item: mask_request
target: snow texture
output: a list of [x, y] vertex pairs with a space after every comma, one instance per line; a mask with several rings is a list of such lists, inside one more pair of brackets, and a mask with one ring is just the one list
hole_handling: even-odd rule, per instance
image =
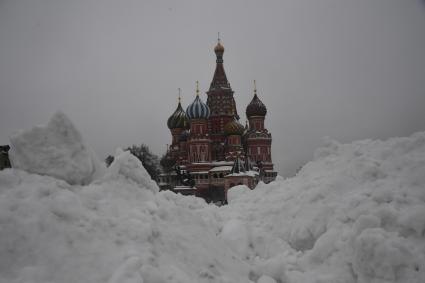
[[47, 125], [38, 126], [28, 131], [21, 131], [10, 137], [11, 149], [9, 153], [12, 167], [21, 169], [28, 172], [51, 176], [64, 180], [71, 184], [88, 184], [102, 172], [102, 166], [91, 149], [85, 145], [80, 134], [68, 118], [61, 112], [57, 112], [51, 119]]
[[[328, 139], [324, 147], [317, 150], [313, 161], [305, 165], [296, 177], [285, 180], [280, 178], [269, 184], [260, 183], [254, 191], [242, 185], [229, 190], [229, 205], [220, 207], [209, 205], [199, 198], [182, 196], [168, 191], [160, 192], [138, 160], [128, 152], [118, 149], [113, 163], [104, 171], [96, 171], [92, 154], [82, 142], [79, 134], [63, 114], [56, 114], [47, 127], [38, 127], [13, 137], [15, 169], [0, 170], [0, 282], [21, 283], [60, 283], [89, 282], [127, 283], [204, 282], [297, 283], [329, 282], [334, 283], [384, 283], [395, 282], [422, 283], [425, 276], [425, 133], [417, 133], [409, 137], [377, 141], [368, 140], [342, 144]], [[46, 165], [48, 161], [57, 164], [56, 170]], [[95, 172], [103, 173], [93, 178]]]
[[[399, 282], [424, 282], [425, 274], [425, 132], [402, 138], [393, 138], [386, 141], [366, 140], [343, 144], [328, 139], [323, 147], [316, 151], [315, 160], [305, 165], [296, 177], [285, 180], [281, 179], [267, 185], [261, 184], [254, 190], [245, 190], [235, 186], [235, 193], [229, 192], [229, 205], [222, 208], [219, 212], [224, 220], [222, 237], [230, 243], [239, 243], [230, 246], [236, 251], [240, 250], [240, 245], [249, 246], [242, 254], [248, 262], [257, 269], [257, 275], [266, 274], [278, 282], [355, 282], [370, 283]], [[229, 235], [227, 226], [233, 226], [233, 233]]]
[[115, 155], [114, 160], [108, 168], [107, 172], [103, 178], [105, 180], [116, 180], [121, 176], [136, 183], [139, 187], [148, 189], [154, 193], [158, 192], [158, 187], [154, 181], [150, 177], [148, 173], [143, 166], [140, 160], [130, 153], [130, 151], [123, 151], [122, 149], [118, 148]]

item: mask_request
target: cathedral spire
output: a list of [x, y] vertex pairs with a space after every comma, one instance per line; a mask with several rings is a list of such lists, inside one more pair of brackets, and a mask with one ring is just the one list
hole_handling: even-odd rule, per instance
[[196, 81], [196, 96], [199, 96], [199, 81]]
[[230, 90], [230, 85], [227, 79], [227, 77], [224, 70], [223, 63], [223, 54], [225, 49], [221, 42], [220, 36], [219, 32], [218, 34], [217, 44], [214, 48], [214, 51], [216, 55], [216, 68], [214, 74], [213, 79], [210, 86], [210, 90], [214, 89], [223, 88], [229, 88]]
[[223, 63], [223, 56], [222, 58], [224, 51], [224, 47], [221, 43], [220, 37], [220, 33], [218, 33], [217, 45], [215, 46], [214, 50], [216, 54], [217, 58], [216, 62], [219, 63]]
[[181, 101], [181, 88], [178, 88], [178, 102], [180, 105]]

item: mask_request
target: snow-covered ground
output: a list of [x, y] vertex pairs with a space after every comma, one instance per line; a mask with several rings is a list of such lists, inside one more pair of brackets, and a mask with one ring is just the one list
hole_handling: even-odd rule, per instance
[[390, 139], [386, 141], [358, 141], [351, 144], [340, 144], [334, 141], [327, 141], [326, 145], [316, 151], [315, 160], [307, 164], [296, 177], [285, 180], [279, 180], [268, 185], [259, 185], [253, 192], [241, 187], [230, 190], [230, 205], [222, 208], [219, 212], [223, 219], [225, 233], [224, 238], [254, 266], [260, 270], [258, 274], [264, 272], [284, 282], [425, 282], [425, 133], [416, 133], [410, 137]]
[[307, 164], [296, 177], [286, 180], [280, 179], [268, 185], [262, 184], [252, 191], [242, 185], [229, 190], [229, 205], [220, 208], [193, 197], [186, 197], [168, 192], [158, 192], [158, 188], [136, 158], [127, 152], [117, 150], [113, 164], [108, 168], [102, 166], [66, 116], [58, 112], [48, 124], [15, 134], [11, 139], [11, 158], [15, 169], [0, 170], [0, 282], [22, 283], [61, 282], [159, 283], [164, 282], [252, 282], [260, 283], [335, 282], [424, 282], [425, 274], [425, 133], [417, 133], [409, 137], [390, 139], [386, 141], [360, 141], [349, 144], [341, 144], [330, 140], [316, 152], [315, 160]]

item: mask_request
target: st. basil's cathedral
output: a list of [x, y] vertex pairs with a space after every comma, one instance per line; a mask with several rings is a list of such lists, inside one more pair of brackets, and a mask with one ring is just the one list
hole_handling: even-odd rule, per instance
[[[198, 83], [196, 89], [196, 96], [193, 102], [184, 111], [179, 97], [177, 108], [167, 121], [167, 125], [171, 132], [172, 139], [165, 158], [179, 170], [161, 174], [159, 178], [160, 189], [170, 189], [188, 195], [192, 194], [214, 202], [226, 200], [228, 189], [236, 185], [244, 184], [253, 189], [260, 180], [266, 183], [274, 180], [278, 174], [274, 170], [271, 155], [271, 149], [272, 137], [264, 125], [267, 109], [258, 96], [254, 80], [254, 89], [253, 98], [246, 108], [246, 116], [248, 121], [244, 127], [240, 122], [232, 89], [226, 75], [223, 64], [224, 47], [219, 40], [214, 49], [216, 56], [216, 67], [210, 87], [207, 93], [207, 100], [205, 104], [200, 97]], [[179, 172], [183, 172], [193, 180], [194, 186], [183, 186]]]

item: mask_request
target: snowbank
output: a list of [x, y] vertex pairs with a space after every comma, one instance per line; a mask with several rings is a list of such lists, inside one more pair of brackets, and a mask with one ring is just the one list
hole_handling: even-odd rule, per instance
[[[134, 176], [144, 176], [144, 169], [137, 173], [134, 167], [133, 159], [121, 152], [108, 177], [86, 186], [70, 185], [64, 181], [47, 176], [31, 174], [18, 170], [10, 170], [0, 171], [0, 281], [9, 283], [28, 282], [40, 283], [49, 282], [100, 282], [118, 283], [141, 282], [147, 283], [162, 282], [250, 282], [249, 278], [250, 266], [242, 261], [236, 253], [226, 248], [226, 243], [217, 237], [219, 224], [213, 213], [217, 208], [206, 204], [203, 200], [193, 197], [185, 197], [169, 192], [154, 193], [149, 180], [141, 180]], [[146, 183], [148, 187], [142, 187], [141, 183]], [[109, 178], [121, 168], [113, 178]]]
[[[225, 222], [221, 237], [230, 243], [244, 243], [248, 240], [248, 248], [244, 252], [247, 261], [256, 267], [258, 275], [264, 274], [282, 282], [424, 282], [425, 274], [425, 133], [416, 133], [410, 137], [402, 138], [393, 138], [386, 141], [358, 141], [351, 144], [342, 144], [329, 140], [324, 147], [317, 150], [315, 160], [309, 163], [293, 178], [274, 182], [268, 185], [261, 184], [254, 191], [241, 191], [231, 195], [229, 206], [223, 208], [220, 212]], [[228, 226], [233, 227], [233, 233], [229, 235]], [[237, 251], [241, 248], [234, 244], [233, 249]]]
[[13, 159], [14, 169], [0, 171], [0, 282], [17, 283], [39, 283], [52, 282], [59, 283], [91, 282], [128, 283], [132, 282], [147, 283], [176, 282], [187, 283], [194, 282], [250, 282], [250, 266], [240, 259], [238, 254], [228, 249], [225, 242], [216, 236], [220, 226], [215, 206], [209, 206], [199, 198], [177, 195], [171, 192], [158, 192], [158, 187], [151, 179], [139, 160], [128, 152], [118, 149], [110, 167], [102, 171], [91, 151], [82, 141], [81, 136], [65, 115], [57, 112], [47, 126], [40, 126], [12, 137]]
[[375, 283], [403, 282], [422, 283], [425, 276], [425, 133], [416, 133], [410, 137], [376, 141], [366, 140], [344, 145], [328, 139], [325, 146], [316, 151], [315, 160], [307, 164], [296, 177], [285, 180], [280, 178], [268, 185], [261, 183], [252, 191], [244, 186], [233, 187], [229, 192], [229, 205], [218, 208], [194, 197], [186, 197], [169, 192], [160, 192], [138, 160], [128, 152], [117, 150], [114, 161], [108, 169], [98, 170], [99, 165], [77, 131], [63, 114], [57, 113], [47, 126], [20, 133], [12, 138], [12, 165], [28, 172], [14, 168], [0, 171], [0, 282], [20, 283], [63, 282], [155, 283], [176, 282], [217, 282], [296, 283], [302, 282]]
[[115, 155], [114, 160], [108, 168], [106, 174], [101, 178], [104, 180], [116, 180], [123, 177], [134, 182], [144, 189], [147, 189], [155, 193], [159, 191], [159, 189], [155, 182], [150, 178], [150, 176], [139, 159], [130, 153], [130, 151], [123, 151], [122, 149], [118, 148]]
[[51, 176], [64, 180], [71, 184], [88, 184], [97, 176], [102, 175], [102, 166], [90, 148], [85, 145], [80, 134], [68, 118], [62, 112], [57, 112], [51, 119], [47, 125], [37, 126], [30, 130], [18, 132], [10, 138], [11, 145], [11, 149], [9, 153], [12, 167], [21, 169], [28, 172]]

